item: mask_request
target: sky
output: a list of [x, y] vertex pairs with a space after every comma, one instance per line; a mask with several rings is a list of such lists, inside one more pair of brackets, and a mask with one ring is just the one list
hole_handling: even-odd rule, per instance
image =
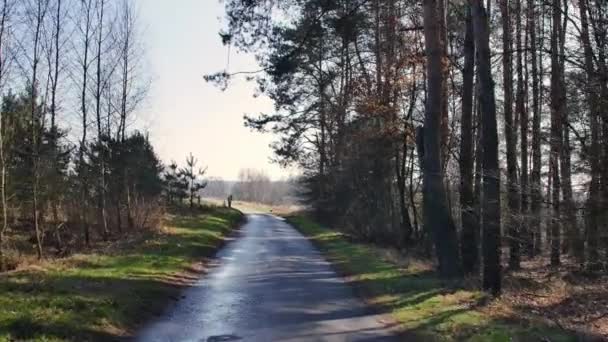
[[[174, 160], [182, 164], [190, 152], [208, 168], [208, 176], [222, 178], [226, 180], [236, 180], [240, 168], [253, 168], [265, 170], [273, 179], [281, 179], [292, 174], [269, 161], [273, 154], [269, 146], [273, 139], [272, 135], [253, 132], [243, 124], [243, 115], [271, 111], [273, 106], [269, 98], [253, 97], [255, 85], [242, 79], [233, 81], [225, 92], [204, 81], [203, 75], [224, 70], [227, 66], [228, 50], [221, 42], [218, 33], [222, 27], [223, 5], [217, 0], [139, 0], [139, 19], [148, 62], [152, 77], [152, 87], [148, 98], [142, 109], [142, 115], [156, 150], [165, 163]], [[253, 56], [236, 53], [231, 51], [229, 72], [258, 70]]]

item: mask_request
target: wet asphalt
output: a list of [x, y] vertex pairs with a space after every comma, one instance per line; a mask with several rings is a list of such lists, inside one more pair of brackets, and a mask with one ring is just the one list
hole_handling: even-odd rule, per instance
[[254, 214], [248, 216], [248, 222], [242, 227], [240, 235], [219, 252], [210, 271], [193, 287], [185, 291], [183, 298], [158, 321], [143, 329], [136, 341], [185, 341], [208, 342], [253, 341], [334, 341], [387, 342], [400, 341], [382, 324], [382, 316], [372, 313], [366, 305], [355, 296], [352, 289], [332, 269], [310, 242], [292, 227], [281, 219], [271, 215]]

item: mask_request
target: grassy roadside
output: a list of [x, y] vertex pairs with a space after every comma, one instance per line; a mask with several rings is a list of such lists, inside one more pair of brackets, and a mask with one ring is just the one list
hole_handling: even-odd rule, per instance
[[222, 243], [223, 239], [242, 218], [242, 214], [235, 210], [214, 207], [207, 212], [191, 216], [169, 216], [163, 232], [138, 238], [132, 241], [123, 241], [103, 252], [77, 255], [66, 259], [49, 262], [22, 270], [0, 275], [0, 341], [26, 340], [47, 341], [116, 340], [129, 335], [132, 329], [163, 310], [173, 300], [179, 295], [180, 288], [193, 282], [202, 269], [201, 260], [213, 254]]
[[500, 304], [492, 301], [479, 291], [444, 287], [431, 269], [422, 264], [413, 263], [398, 265], [390, 260], [379, 250], [366, 245], [351, 243], [341, 233], [323, 228], [303, 216], [292, 216], [287, 219], [304, 234], [309, 237], [347, 278], [364, 298], [383, 312], [389, 313], [409, 340], [440, 341], [576, 341], [577, 337], [560, 329], [551, 327], [539, 321], [523, 320], [516, 313], [501, 309]]

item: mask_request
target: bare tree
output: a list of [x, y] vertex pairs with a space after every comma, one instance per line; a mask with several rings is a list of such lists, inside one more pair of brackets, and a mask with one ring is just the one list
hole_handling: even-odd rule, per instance
[[[7, 267], [5, 259], [5, 235], [8, 229], [8, 201], [6, 192], [7, 180], [7, 169], [5, 155], [5, 148], [4, 139], [5, 135], [4, 118], [0, 110], [0, 200], [2, 207], [2, 224], [0, 227], [0, 272], [5, 271]], [[8, 0], [2, 0], [2, 7], [0, 11], [0, 90], [3, 89], [4, 80], [8, 67], [8, 60], [6, 55], [8, 35], [8, 29], [12, 6], [12, 2]]]
[[81, 184], [82, 207], [81, 218], [86, 245], [90, 245], [90, 226], [87, 211], [88, 211], [89, 183], [85, 162], [87, 146], [88, 116], [88, 108], [89, 74], [92, 61], [90, 55], [93, 41], [94, 29], [94, 0], [84, 0], [80, 2], [79, 21], [78, 29], [80, 34], [80, 43], [79, 52], [81, 53], [79, 61], [81, 83], [79, 84], [80, 88], [80, 105], [82, 124], [82, 134], [78, 153], [79, 167], [79, 176]]
[[[137, 14], [132, 1], [126, 0], [122, 0], [117, 8], [118, 14], [114, 40], [118, 49], [117, 80], [119, 90], [117, 111], [119, 114], [118, 127], [116, 131], [116, 139], [120, 141], [124, 141], [126, 136], [127, 126], [132, 115], [146, 95], [149, 89], [149, 81], [141, 72], [144, 52], [141, 45], [137, 29]], [[131, 197], [130, 190], [127, 183], [127, 175], [124, 173], [123, 178], [124, 187], [115, 200], [115, 204], [119, 213], [123, 196], [128, 216], [128, 224], [132, 229], [131, 208]]]
[[144, 51], [141, 45], [137, 28], [137, 13], [132, 2], [128, 0], [123, 0], [120, 4], [118, 22], [116, 32], [117, 36], [115, 39], [119, 48], [119, 60], [118, 71], [120, 87], [119, 106], [119, 110], [120, 118], [117, 133], [120, 139], [124, 140], [126, 128], [129, 122], [129, 117], [145, 97], [148, 92], [150, 82], [141, 72], [141, 68], [143, 64]]
[[[100, 146], [103, 146], [104, 130], [102, 126], [102, 98], [105, 80], [103, 79], [102, 60], [104, 57], [104, 43], [106, 38], [105, 25], [105, 20], [104, 16], [106, 8], [106, 0], [98, 0], [97, 7], [97, 23], [96, 28], [97, 32], [96, 39], [96, 68], [95, 91], [94, 95], [95, 101], [95, 106], [97, 129], [97, 136]], [[105, 162], [106, 156], [105, 149], [101, 148], [99, 152], [99, 176], [97, 193], [98, 197], [98, 211], [99, 223], [101, 224], [103, 237], [107, 240], [109, 234], [106, 213], [106, 195]]]
[[49, 0], [31, 0], [26, 6], [27, 24], [32, 26], [31, 49], [29, 58], [30, 64], [29, 85], [31, 132], [31, 156], [32, 178], [31, 182], [32, 214], [36, 238], [36, 247], [39, 260], [43, 257], [42, 238], [42, 227], [44, 218], [40, 215], [39, 198], [40, 176], [39, 164], [40, 160], [39, 150], [41, 140], [44, 111], [40, 111], [38, 104], [39, 96], [38, 92], [39, 84], [39, 70], [41, 62], [41, 54], [45, 20], [49, 7]]

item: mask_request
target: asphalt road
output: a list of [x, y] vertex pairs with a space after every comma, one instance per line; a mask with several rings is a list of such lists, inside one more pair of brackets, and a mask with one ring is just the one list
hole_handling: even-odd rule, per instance
[[382, 317], [374, 314], [359, 300], [355, 297], [352, 290], [330, 267], [311, 243], [292, 227], [280, 219], [271, 215], [254, 214], [248, 216], [248, 222], [242, 229], [241, 235], [220, 251], [216, 259], [216, 265], [196, 285], [185, 292], [185, 297], [161, 319], [143, 330], [137, 341], [186, 341], [209, 342], [232, 341], [349, 341], [372, 342], [399, 341], [381, 322]]

